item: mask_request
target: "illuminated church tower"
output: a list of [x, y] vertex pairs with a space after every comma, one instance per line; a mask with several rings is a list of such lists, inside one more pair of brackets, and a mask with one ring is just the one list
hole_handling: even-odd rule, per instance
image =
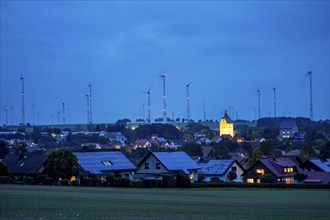
[[227, 111], [226, 110], [225, 114], [220, 121], [219, 125], [220, 135], [221, 136], [226, 135], [230, 135], [233, 139], [234, 135], [234, 126], [233, 122], [229, 116]]

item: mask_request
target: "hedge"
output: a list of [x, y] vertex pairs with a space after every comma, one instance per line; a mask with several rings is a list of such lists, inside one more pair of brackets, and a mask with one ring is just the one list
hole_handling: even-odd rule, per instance
[[248, 183], [232, 183], [224, 182], [220, 183], [204, 182], [200, 182], [196, 183], [192, 183], [191, 186], [193, 188], [274, 188], [279, 189], [277, 188], [286, 189], [330, 189], [330, 185], [328, 184], [322, 184], [324, 185], [318, 184], [291, 184], [265, 183], [256, 184]]

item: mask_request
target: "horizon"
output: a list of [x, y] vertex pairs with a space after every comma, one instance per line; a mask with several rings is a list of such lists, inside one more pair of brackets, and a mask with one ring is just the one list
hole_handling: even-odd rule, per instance
[[276, 107], [277, 117], [310, 117], [309, 79], [308, 72], [313, 71], [313, 121], [325, 120], [330, 118], [329, 7], [329, 1], [251, 2], [115, 2], [17, 2], [1, 1], [1, 21], [0, 122], [1, 126], [6, 123], [5, 107], [7, 109], [8, 125], [22, 123], [21, 76], [25, 77], [25, 123], [38, 125], [57, 124], [60, 111], [60, 125], [63, 121], [62, 103], [65, 103], [66, 124], [87, 124], [86, 95], [89, 91], [88, 85], [92, 83], [93, 115], [93, 124], [106, 123], [114, 123], [119, 119], [128, 118], [134, 122], [137, 118], [147, 117], [147, 92], [151, 87], [151, 119], [162, 118], [163, 112], [163, 92], [161, 74], [166, 73], [167, 118], [187, 118], [186, 85], [191, 82], [190, 89], [191, 120], [203, 120], [203, 102], [207, 119], [219, 120], [227, 109], [231, 118], [251, 121], [256, 119], [258, 104], [258, 89], [261, 97], [261, 118], [274, 117], [273, 102], [273, 88], [276, 88]]

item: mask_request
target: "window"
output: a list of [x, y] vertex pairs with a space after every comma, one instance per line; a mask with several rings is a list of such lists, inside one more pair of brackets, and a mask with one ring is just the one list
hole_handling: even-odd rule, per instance
[[160, 169], [160, 163], [156, 163], [156, 169]]
[[292, 173], [293, 171], [293, 167], [285, 167], [284, 169], [284, 173]]
[[110, 161], [102, 161], [103, 164], [107, 166], [110, 166], [114, 164]]
[[291, 178], [286, 178], [286, 184], [292, 184], [293, 183], [293, 179]]
[[189, 180], [193, 180], [194, 178], [194, 174], [190, 174], [189, 178], [191, 179]]
[[260, 183], [262, 181], [260, 179], [256, 179], [256, 183]]
[[263, 175], [264, 173], [264, 169], [256, 169], [256, 173]]
[[234, 166], [230, 169], [235, 172], [237, 171], [237, 168]]
[[254, 179], [253, 178], [249, 178], [245, 181], [248, 183], [254, 183]]
[[149, 169], [149, 163], [145, 163], [145, 169]]

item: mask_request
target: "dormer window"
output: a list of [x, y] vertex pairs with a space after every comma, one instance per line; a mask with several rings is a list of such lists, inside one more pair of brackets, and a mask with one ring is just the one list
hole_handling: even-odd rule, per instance
[[284, 173], [292, 173], [293, 171], [293, 167], [285, 167], [284, 169]]

